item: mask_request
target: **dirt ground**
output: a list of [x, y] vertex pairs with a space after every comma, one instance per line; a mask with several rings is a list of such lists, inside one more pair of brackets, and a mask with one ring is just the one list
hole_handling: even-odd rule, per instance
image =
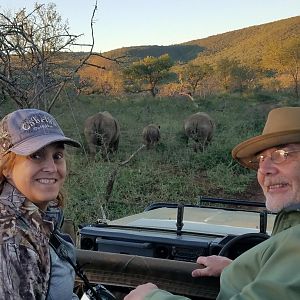
[[[263, 211], [266, 209], [263, 207], [246, 206], [246, 201], [256, 202], [260, 203], [264, 203], [265, 202], [265, 198], [261, 189], [256, 179], [256, 177], [248, 186], [246, 190], [245, 191], [241, 193], [237, 193], [228, 195], [227, 193], [225, 196], [224, 192], [220, 189], [211, 188], [207, 193], [208, 197], [224, 199], [225, 200], [246, 200], [245, 205], [231, 204], [230, 203], [224, 204], [224, 207], [244, 210], [255, 211]], [[202, 175], [200, 180], [200, 178], [197, 179], [203, 184], [203, 183], [206, 178]], [[218, 204], [217, 207], [222, 207], [223, 204]], [[209, 184], [209, 182], [206, 186], [206, 188]]]
[[240, 194], [239, 195], [240, 198], [245, 199], [252, 200], [250, 201], [264, 202], [264, 196], [260, 186], [259, 185], [256, 179], [248, 186], [248, 187], [245, 192], [244, 192]]

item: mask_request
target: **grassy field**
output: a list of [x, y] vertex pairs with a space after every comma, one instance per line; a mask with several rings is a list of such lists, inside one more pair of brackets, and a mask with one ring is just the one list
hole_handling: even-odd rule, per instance
[[[283, 96], [279, 97], [255, 96], [225, 95], [209, 99], [197, 99], [198, 109], [191, 102], [185, 99], [162, 99], [144, 98], [118, 99], [102, 98], [98, 96], [78, 96], [66, 94], [52, 111], [67, 135], [81, 141], [84, 146], [82, 150], [69, 149], [69, 159], [70, 171], [65, 188], [68, 196], [68, 200], [65, 210], [66, 217], [71, 218], [78, 224], [88, 222], [93, 222], [102, 216], [103, 210], [108, 219], [113, 219], [133, 213], [142, 211], [146, 206], [154, 202], [172, 202], [197, 203], [199, 195], [228, 198], [250, 198], [253, 185], [255, 181], [255, 172], [243, 169], [231, 159], [231, 149], [238, 143], [244, 139], [260, 133], [266, 116], [270, 108], [286, 105], [298, 105], [295, 101]], [[95, 161], [89, 157], [83, 135], [83, 124], [85, 119], [96, 112], [104, 110], [108, 111], [119, 120], [121, 129], [121, 137], [118, 153], [114, 155], [110, 161], [105, 162], [98, 155]], [[183, 121], [188, 115], [198, 111], [205, 111], [215, 120], [216, 126], [215, 134], [211, 143], [204, 152], [194, 153], [191, 143], [187, 146], [181, 138]], [[148, 150], [144, 149], [131, 159], [129, 163], [120, 168], [115, 181], [114, 188], [109, 201], [105, 201], [104, 197], [109, 176], [119, 163], [129, 158], [142, 144], [142, 128], [149, 123], [159, 124], [161, 128], [161, 141], [156, 148]], [[6, 104], [1, 111], [1, 116], [13, 108]]]

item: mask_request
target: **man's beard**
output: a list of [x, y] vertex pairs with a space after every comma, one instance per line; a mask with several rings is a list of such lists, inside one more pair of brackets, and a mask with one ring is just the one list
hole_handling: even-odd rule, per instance
[[266, 198], [266, 206], [267, 210], [273, 213], [277, 213], [286, 208], [290, 206], [295, 204], [299, 204], [299, 201], [293, 200], [288, 200], [283, 202], [279, 201], [275, 201], [271, 196], [269, 200], [267, 196]]

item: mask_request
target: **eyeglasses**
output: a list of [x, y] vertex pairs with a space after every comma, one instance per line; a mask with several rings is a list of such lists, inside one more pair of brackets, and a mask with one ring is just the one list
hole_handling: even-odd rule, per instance
[[289, 151], [281, 149], [276, 149], [278, 150], [274, 150], [270, 155], [259, 155], [249, 162], [252, 163], [255, 165], [259, 166], [260, 163], [264, 161], [268, 156], [274, 164], [279, 164], [283, 162], [286, 161], [290, 154], [291, 153], [300, 152], [300, 148], [299, 150], [291, 150]]

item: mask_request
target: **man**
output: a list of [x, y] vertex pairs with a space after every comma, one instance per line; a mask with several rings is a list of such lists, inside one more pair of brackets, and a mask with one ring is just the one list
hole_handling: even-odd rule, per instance
[[[221, 287], [217, 300], [234, 299], [290, 299], [300, 299], [300, 107], [284, 107], [271, 110], [262, 134], [242, 142], [233, 149], [232, 154], [233, 158], [246, 167], [257, 171], [257, 178], [265, 196], [267, 209], [277, 214], [272, 234], [270, 238], [249, 250], [230, 263], [227, 261], [224, 265], [222, 259], [215, 257], [200, 258], [199, 262], [205, 263], [206, 269], [202, 275], [214, 275], [218, 274], [216, 258], [221, 262], [222, 267], [226, 266], [221, 275]], [[173, 295], [165, 291], [159, 290], [156, 285], [149, 283], [138, 287], [125, 297], [124, 300], [139, 300], [143, 299], [152, 300], [181, 300], [189, 298]], [[201, 272], [195, 270], [192, 276], [199, 276]]]

